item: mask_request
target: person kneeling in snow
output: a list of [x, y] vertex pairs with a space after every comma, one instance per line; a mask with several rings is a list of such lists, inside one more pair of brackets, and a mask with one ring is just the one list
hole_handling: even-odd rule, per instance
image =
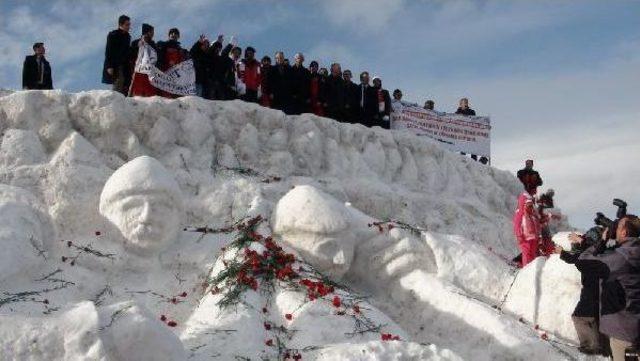
[[[638, 271], [640, 263], [640, 220], [637, 216], [628, 215], [619, 220], [615, 235], [616, 247], [612, 250], [608, 250], [600, 254], [583, 254], [576, 263], [577, 268], [582, 272], [589, 272], [601, 279], [600, 312], [600, 332], [610, 337], [611, 349], [614, 361], [624, 361], [626, 352], [636, 353], [640, 344], [640, 275]], [[632, 359], [640, 359], [636, 356]]]
[[534, 201], [532, 195], [525, 191], [518, 198], [518, 206], [513, 219], [514, 232], [520, 249], [522, 254], [521, 266], [525, 266], [537, 257], [540, 243], [540, 222], [538, 214], [535, 210]]
[[[592, 273], [588, 272], [581, 272], [581, 288], [579, 300], [571, 316], [580, 343], [579, 352], [587, 354], [602, 354], [608, 357], [608, 351], [606, 345], [607, 338], [598, 331], [599, 319], [599, 300], [600, 296], [599, 281], [598, 277]], [[566, 251], [560, 246], [556, 244], [554, 253], [559, 254], [561, 260], [570, 264], [576, 264], [580, 258], [582, 254], [589, 255], [594, 253], [602, 236], [602, 229], [599, 227], [594, 227], [584, 235], [572, 233], [568, 236], [572, 244], [572, 251]]]

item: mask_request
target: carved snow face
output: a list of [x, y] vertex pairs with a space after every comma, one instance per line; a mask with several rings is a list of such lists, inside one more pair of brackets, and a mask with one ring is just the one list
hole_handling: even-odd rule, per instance
[[135, 250], [160, 250], [166, 247], [178, 234], [183, 209], [181, 192], [178, 185], [169, 172], [156, 160], [143, 155], [127, 163], [118, 169], [109, 179], [105, 185], [100, 200], [100, 213], [104, 216], [120, 230], [130, 246]]
[[118, 210], [121, 215], [112, 217], [111, 221], [118, 227], [126, 239], [132, 244], [142, 248], [155, 248], [164, 246], [176, 236], [180, 221], [180, 211], [171, 202], [169, 198], [160, 193], [149, 193], [145, 194], [134, 194], [125, 197], [114, 205]]

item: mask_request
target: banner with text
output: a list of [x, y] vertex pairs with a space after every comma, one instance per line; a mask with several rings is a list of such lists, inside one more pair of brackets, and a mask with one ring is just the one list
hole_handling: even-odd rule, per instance
[[435, 140], [448, 149], [453, 151], [484, 156], [490, 159], [490, 134], [491, 126], [489, 117], [473, 116], [466, 116], [454, 114], [437, 112], [425, 109], [416, 105], [395, 104], [391, 116], [391, 129], [406, 129], [420, 136], [425, 136]]
[[135, 67], [135, 72], [148, 75], [150, 83], [156, 88], [172, 94], [181, 95], [196, 95], [195, 76], [195, 70], [192, 60], [187, 60], [180, 63], [163, 72], [154, 65], [157, 60], [157, 55], [155, 50], [149, 45], [142, 42], [139, 47], [138, 56]]

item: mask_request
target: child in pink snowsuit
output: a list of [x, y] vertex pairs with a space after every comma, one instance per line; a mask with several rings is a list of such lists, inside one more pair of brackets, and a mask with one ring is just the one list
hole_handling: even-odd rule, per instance
[[513, 219], [514, 232], [520, 249], [522, 254], [522, 268], [534, 260], [537, 256], [540, 243], [540, 221], [536, 212], [533, 198], [529, 193], [525, 191], [518, 198], [518, 206]]

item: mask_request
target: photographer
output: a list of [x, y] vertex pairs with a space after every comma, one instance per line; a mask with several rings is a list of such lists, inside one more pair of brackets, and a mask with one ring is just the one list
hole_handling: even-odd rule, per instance
[[[581, 286], [580, 297], [572, 315], [572, 319], [580, 344], [578, 349], [581, 353], [588, 354], [602, 354], [606, 356], [608, 352], [606, 345], [606, 338], [598, 331], [599, 319], [599, 298], [600, 294], [598, 277], [590, 272], [581, 272]], [[575, 233], [569, 234], [569, 239], [572, 244], [572, 251], [564, 251], [560, 246], [555, 246], [555, 253], [559, 254], [561, 259], [565, 262], [571, 264], [575, 264], [583, 253], [588, 254], [593, 254], [602, 236], [604, 227], [596, 226], [583, 235], [579, 235]]]
[[638, 271], [640, 267], [640, 238], [640, 218], [630, 215], [625, 215], [618, 219], [611, 232], [612, 236], [615, 228], [615, 239], [616, 243], [613, 249], [593, 253], [583, 252], [576, 262], [576, 266], [581, 272], [593, 275], [601, 280], [600, 311], [600, 332], [610, 337], [610, 343], [614, 361], [625, 361], [625, 354], [637, 358], [637, 350], [640, 343], [640, 275]]

